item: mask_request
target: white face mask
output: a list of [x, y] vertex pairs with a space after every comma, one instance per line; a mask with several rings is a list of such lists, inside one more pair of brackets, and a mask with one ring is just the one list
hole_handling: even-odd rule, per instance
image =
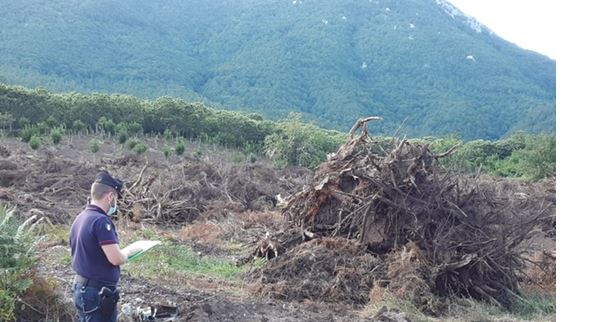
[[113, 214], [117, 212], [118, 209], [117, 204], [117, 198], [114, 198], [114, 205], [108, 209], [107, 214], [108, 216], [112, 216]]

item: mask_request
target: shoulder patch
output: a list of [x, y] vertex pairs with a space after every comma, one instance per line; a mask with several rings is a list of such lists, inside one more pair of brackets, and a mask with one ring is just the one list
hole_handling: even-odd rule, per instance
[[109, 231], [111, 231], [111, 224], [107, 223], [106, 225], [106, 229]]

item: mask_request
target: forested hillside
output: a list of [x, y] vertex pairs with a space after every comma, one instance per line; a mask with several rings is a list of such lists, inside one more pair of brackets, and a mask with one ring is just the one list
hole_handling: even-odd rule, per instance
[[[257, 114], [221, 110], [171, 97], [162, 97], [155, 100], [141, 100], [133, 96], [100, 94], [52, 93], [44, 89], [33, 90], [20, 87], [8, 86], [0, 83], [0, 137], [6, 134], [18, 136], [35, 150], [43, 144], [57, 144], [64, 134], [97, 133], [107, 136], [116, 136], [119, 143], [127, 145], [129, 150], [147, 149], [146, 145], [139, 147], [139, 137], [146, 135], [177, 140], [176, 150], [184, 152], [183, 141], [189, 139], [208, 144], [220, 145], [239, 150], [246, 156], [265, 155], [270, 158], [279, 166], [299, 166], [315, 168], [325, 160], [327, 154], [335, 152], [347, 137], [344, 133], [333, 130], [326, 130], [305, 121], [295, 114], [281, 121], [271, 121]], [[477, 140], [465, 142], [458, 137], [450, 136], [441, 138], [433, 137], [412, 138], [411, 140], [429, 144], [435, 152], [444, 152], [455, 146], [457, 151], [444, 162], [445, 166], [458, 172], [467, 173], [487, 172], [497, 176], [518, 177], [534, 180], [555, 176], [556, 150], [555, 135], [532, 135], [524, 133], [516, 133], [512, 136], [496, 141]], [[386, 146], [392, 138], [380, 136], [374, 138]]]
[[150, 99], [168, 95], [237, 110], [256, 112], [275, 119], [285, 118], [291, 112], [299, 112], [323, 127], [344, 130], [360, 116], [383, 115], [385, 121], [373, 125], [372, 132], [391, 135], [406, 120], [400, 132], [411, 136], [459, 134], [462, 139], [497, 139], [518, 131], [555, 132], [555, 62], [542, 55], [522, 49], [500, 38], [484, 26], [461, 13], [444, 1], [344, 0], [329, 1], [289, 0], [248, 0], [226, 1], [200, 0], [153, 0], [99, 1], [48, 0], [12, 1], [1, 0], [0, 31], [0, 82], [34, 87], [42, 86], [54, 91], [123, 93]]

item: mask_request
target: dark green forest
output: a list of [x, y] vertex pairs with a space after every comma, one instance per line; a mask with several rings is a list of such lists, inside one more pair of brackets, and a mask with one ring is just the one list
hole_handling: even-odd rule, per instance
[[[235, 145], [247, 141], [262, 141], [276, 126], [255, 116], [219, 111], [164, 96], [171, 96], [237, 111], [255, 112], [271, 120], [285, 120], [291, 112], [300, 112], [305, 120], [323, 127], [345, 131], [359, 116], [380, 115], [385, 119], [371, 128], [374, 133], [391, 136], [401, 126], [400, 132], [413, 137], [457, 135], [463, 140], [505, 138], [520, 130], [532, 133], [555, 133], [555, 62], [540, 54], [525, 50], [500, 38], [485, 27], [430, 0], [322, 1], [239, 0], [235, 1], [189, 0], [141, 0], [109, 1], [30, 0], [26, 1], [1, 1], [0, 27], [0, 82], [31, 87], [44, 87], [57, 92], [118, 93], [136, 96], [108, 95], [50, 94], [41, 90], [21, 92], [13, 88], [13, 105], [2, 105], [2, 112], [14, 113], [20, 111], [34, 123], [52, 116], [63, 123], [79, 118], [89, 126], [95, 126], [97, 115], [89, 106], [108, 106], [108, 119], [140, 122], [146, 131], [160, 132], [172, 123], [187, 136], [208, 133], [219, 141]], [[213, 122], [214, 118], [224, 119], [236, 126], [237, 133], [227, 133], [230, 127]], [[50, 105], [71, 107], [46, 110]]]
[[[0, 133], [18, 136], [35, 150], [42, 144], [58, 144], [63, 134], [93, 133], [111, 136], [132, 149], [139, 145], [138, 136], [152, 135], [177, 139], [176, 153], [184, 154], [183, 138], [197, 140], [203, 143], [220, 145], [240, 150], [246, 155], [256, 154], [269, 156], [278, 166], [300, 166], [315, 168], [326, 159], [327, 154], [335, 151], [347, 138], [346, 134], [338, 131], [323, 129], [302, 119], [301, 115], [293, 114], [284, 120], [272, 121], [257, 114], [222, 110], [172, 97], [162, 97], [155, 100], [144, 100], [126, 95], [64, 93], [52, 93], [45, 89], [30, 89], [0, 84]], [[556, 143], [554, 134], [530, 134], [519, 132], [506, 138], [494, 141], [486, 140], [463, 141], [459, 136], [411, 138], [430, 145], [434, 152], [443, 152], [457, 145], [457, 151], [442, 161], [443, 165], [459, 173], [488, 173], [493, 175], [534, 180], [555, 176], [556, 152]], [[389, 137], [379, 135], [376, 139], [388, 145]], [[354, 120], [346, 126], [352, 127]]]

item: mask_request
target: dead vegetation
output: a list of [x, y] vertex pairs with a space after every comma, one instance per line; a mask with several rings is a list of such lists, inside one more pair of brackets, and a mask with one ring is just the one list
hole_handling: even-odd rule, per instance
[[49, 153], [43, 152], [36, 156], [22, 153], [13, 153], [5, 159], [0, 161], [0, 202], [6, 203], [16, 206], [20, 211], [21, 215], [25, 217], [35, 214], [45, 216], [55, 223], [68, 223], [70, 219], [69, 213], [78, 211], [80, 205], [85, 206], [89, 189], [93, 179], [92, 173], [96, 174], [96, 167], [90, 164], [76, 162], [72, 160], [58, 158]]
[[269, 294], [279, 299], [300, 301], [306, 299], [317, 301], [324, 299], [331, 302], [356, 304], [366, 304], [369, 300], [369, 293], [374, 281], [375, 271], [384, 269], [381, 262], [375, 257], [367, 253], [364, 246], [353, 240], [329, 238], [322, 238], [302, 243], [291, 249], [279, 260], [273, 260], [263, 268], [260, 283], [256, 288], [257, 292]]
[[223, 218], [232, 213], [248, 211], [255, 212], [271, 210], [277, 205], [276, 195], [292, 193], [306, 181], [309, 172], [301, 169], [276, 169], [270, 164], [264, 162], [246, 163], [233, 163], [225, 159], [224, 151], [213, 153], [200, 160], [186, 158], [174, 163], [162, 161], [154, 157], [149, 159], [132, 155], [116, 157], [108, 155], [93, 163], [86, 159], [63, 158], [53, 151], [44, 149], [34, 152], [2, 145], [2, 151], [13, 151], [0, 160], [0, 201], [17, 206], [24, 216], [34, 213], [46, 216], [54, 223], [67, 224], [86, 205], [90, 186], [98, 169], [105, 168], [125, 182], [125, 196], [119, 201], [120, 215], [135, 221], [147, 221], [167, 225], [181, 225], [199, 218]]
[[[425, 313], [437, 314], [439, 305], [446, 297], [468, 297], [490, 302], [505, 308], [520, 297], [520, 277], [526, 265], [522, 244], [534, 234], [554, 233], [555, 191], [523, 183], [483, 176], [463, 176], [450, 173], [440, 166], [438, 160], [451, 153], [454, 149], [442, 154], [431, 153], [429, 146], [404, 140], [374, 141], [369, 136], [366, 124], [376, 117], [358, 120], [350, 132], [347, 143], [318, 168], [310, 185], [290, 197], [283, 213], [293, 224], [275, 237], [283, 245], [280, 256], [273, 259], [260, 271], [251, 275], [263, 283], [259, 290], [279, 298], [366, 303], [373, 288], [384, 288], [400, 297], [410, 300]], [[301, 243], [314, 237], [319, 239]]]
[[[153, 168], [148, 164], [143, 165], [140, 171], [127, 182], [123, 203], [124, 209], [130, 209], [129, 215], [134, 221], [148, 220], [159, 222], [179, 224], [192, 221], [204, 214], [209, 218], [218, 218], [225, 217], [228, 211], [264, 211], [273, 209], [276, 205], [276, 194], [294, 189], [303, 178], [259, 164], [235, 164], [220, 162], [186, 161], [179, 164], [172, 165], [165, 169]], [[124, 177], [131, 177], [127, 172]]]

